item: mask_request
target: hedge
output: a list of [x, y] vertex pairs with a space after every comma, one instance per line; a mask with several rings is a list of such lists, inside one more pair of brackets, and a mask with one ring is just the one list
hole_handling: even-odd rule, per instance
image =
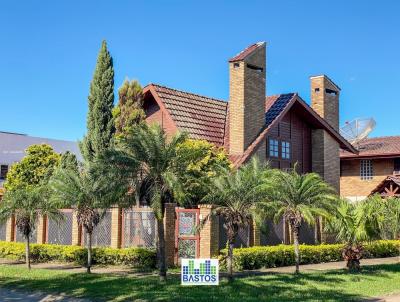
[[[294, 249], [292, 245], [279, 245], [277, 246], [261, 246], [245, 248], [240, 248], [234, 249], [234, 266], [235, 270], [248, 270], [295, 265], [294, 254]], [[308, 264], [329, 262], [338, 261], [342, 261], [342, 254], [343, 244], [334, 244], [306, 245], [302, 244], [300, 247], [300, 260], [301, 264]], [[381, 240], [365, 244], [364, 258], [378, 258], [399, 256], [400, 252], [400, 240]], [[226, 259], [227, 251], [226, 249], [221, 252], [220, 259], [220, 264], [222, 268], [226, 268]]]
[[[156, 253], [154, 249], [138, 248], [126, 248], [122, 249], [108, 248], [93, 248], [93, 264], [112, 265], [127, 265], [138, 268], [154, 269], [156, 265]], [[83, 265], [86, 263], [87, 257], [87, 249], [79, 246], [47, 244], [31, 244], [31, 258], [33, 262], [47, 262], [51, 261], [74, 262]], [[16, 260], [23, 260], [25, 256], [25, 244], [21, 243], [0, 241], [0, 258], [6, 258]]]

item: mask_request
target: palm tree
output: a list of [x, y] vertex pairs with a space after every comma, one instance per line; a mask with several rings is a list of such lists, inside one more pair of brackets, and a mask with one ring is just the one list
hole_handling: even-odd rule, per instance
[[15, 218], [16, 227], [26, 240], [26, 250], [25, 254], [27, 267], [31, 270], [30, 249], [30, 238], [35, 229], [40, 215], [49, 217], [49, 218], [57, 220], [62, 218], [62, 216], [58, 210], [59, 206], [48, 198], [49, 196], [48, 188], [44, 185], [39, 187], [27, 188], [22, 187], [11, 191], [6, 191], [6, 192], [0, 205], [0, 220], [6, 220], [14, 216]]
[[360, 203], [361, 210], [363, 211], [363, 216], [365, 219], [365, 225], [366, 231], [371, 239], [397, 239], [400, 234], [400, 199], [394, 197], [384, 198], [377, 194], [367, 198]]
[[259, 205], [259, 213], [266, 217], [272, 217], [277, 224], [283, 218], [285, 222], [289, 224], [293, 237], [296, 269], [295, 272], [299, 273], [300, 256], [299, 245], [299, 233], [301, 225], [305, 222], [313, 226], [317, 217], [329, 217], [329, 213], [332, 209], [336, 199], [333, 188], [323, 181], [317, 173], [300, 174], [296, 172], [296, 166], [292, 171], [286, 172], [279, 170], [275, 170], [272, 176], [267, 179], [262, 185], [263, 189], [267, 194], [265, 201]]
[[[235, 170], [224, 169], [222, 175], [216, 177], [212, 183], [208, 194], [204, 200], [215, 205], [211, 214], [221, 215], [224, 219], [224, 227], [227, 232], [228, 253], [227, 262], [229, 280], [233, 280], [233, 252], [236, 238], [240, 229], [248, 226], [252, 218], [256, 204], [263, 198], [263, 192], [261, 186], [263, 180], [267, 178], [270, 171], [266, 165], [260, 163], [257, 158], [253, 158], [251, 162]], [[211, 217], [204, 217], [202, 224], [203, 224]]]
[[177, 152], [178, 148], [187, 138], [187, 134], [180, 133], [168, 138], [164, 130], [159, 125], [148, 126], [144, 123], [135, 127], [127, 136], [117, 138], [115, 149], [107, 152], [103, 157], [103, 161], [109, 163], [112, 167], [109, 169], [120, 173], [119, 179], [124, 180], [131, 193], [125, 196], [125, 206], [131, 205], [135, 201], [146, 202], [154, 211], [157, 222], [157, 254], [160, 280], [165, 282], [167, 269], [165, 251], [164, 228], [163, 220], [164, 216], [165, 204], [171, 202], [175, 201], [179, 203], [186, 199], [181, 179], [186, 171], [185, 161], [194, 156], [190, 154], [184, 155]]
[[358, 271], [360, 268], [360, 259], [362, 258], [363, 250], [363, 242], [371, 238], [371, 235], [368, 231], [367, 224], [371, 217], [368, 217], [370, 210], [365, 207], [361, 204], [354, 204], [342, 198], [339, 202], [333, 216], [326, 224], [326, 230], [335, 232], [338, 241], [346, 243], [343, 252], [343, 257], [347, 262], [347, 268], [352, 271], [354, 270]]
[[94, 229], [99, 223], [104, 215], [106, 209], [108, 209], [115, 201], [114, 197], [115, 191], [112, 183], [117, 179], [99, 175], [98, 166], [94, 165], [91, 166], [85, 165], [81, 170], [76, 169], [58, 169], [49, 182], [52, 192], [51, 196], [54, 201], [61, 204], [65, 207], [71, 207], [75, 209], [77, 213], [77, 223], [84, 228], [87, 238], [87, 273], [91, 273], [92, 259], [92, 234]]

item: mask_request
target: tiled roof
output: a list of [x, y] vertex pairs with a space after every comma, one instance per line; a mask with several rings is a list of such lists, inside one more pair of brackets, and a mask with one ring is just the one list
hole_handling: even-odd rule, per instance
[[377, 137], [364, 139], [355, 146], [359, 151], [359, 155], [345, 151], [341, 151], [340, 156], [341, 158], [368, 157], [377, 157], [381, 156], [385, 157], [392, 156], [400, 156], [400, 136], [388, 136], [386, 137]]
[[385, 193], [384, 190], [386, 188], [392, 183], [400, 187], [400, 176], [398, 175], [391, 175], [386, 177], [381, 183], [379, 183], [375, 189], [371, 191], [370, 195], [372, 195], [378, 193]]
[[224, 146], [225, 127], [228, 103], [224, 101], [173, 89], [158, 85], [151, 84], [169, 112], [177, 127], [181, 130], [190, 133], [191, 137], [197, 139], [205, 139], [220, 146]]
[[[152, 91], [163, 104], [167, 110], [179, 130], [188, 132], [192, 138], [206, 140], [220, 146], [224, 146], [226, 150], [229, 150], [229, 128], [228, 103], [224, 101], [174, 89], [159, 85], [153, 84], [149, 84], [145, 89]], [[352, 146], [346, 141], [324, 120], [308, 105], [303, 101], [294, 93], [287, 93], [266, 97], [265, 106], [266, 114], [265, 112], [266, 123], [260, 134], [252, 144], [248, 148], [244, 154], [233, 159], [233, 162], [239, 162], [250, 156], [258, 144], [263, 140], [265, 135], [274, 122], [281, 116], [283, 112], [289, 108], [288, 105], [293, 104], [296, 100], [311, 116], [315, 123], [327, 129], [337, 140], [341, 142], [341, 146], [349, 150], [353, 150]]]
[[264, 42], [260, 42], [253, 44], [249, 46], [238, 54], [230, 59], [229, 62], [234, 62], [241, 61], [244, 59], [256, 49], [260, 46], [264, 45], [266, 43]]

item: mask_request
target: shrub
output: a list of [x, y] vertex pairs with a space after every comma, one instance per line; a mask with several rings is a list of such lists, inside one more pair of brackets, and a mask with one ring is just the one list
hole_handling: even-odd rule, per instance
[[[112, 265], [127, 265], [138, 268], [145, 269], [153, 269], [156, 265], [156, 253], [154, 249], [136, 248], [126, 248], [122, 249], [108, 248], [93, 248], [93, 264]], [[51, 261], [74, 262], [82, 265], [86, 265], [87, 255], [87, 249], [80, 246], [59, 245], [47, 244], [31, 244], [31, 258], [33, 262], [47, 262]], [[25, 244], [23, 243], [0, 241], [0, 258], [6, 258], [16, 260], [23, 260], [25, 256]]]
[[[234, 264], [235, 270], [248, 270], [286, 266], [295, 264], [293, 246], [289, 245], [280, 245], [276, 246], [261, 246], [246, 248], [238, 248], [234, 250]], [[342, 254], [343, 244], [334, 244], [304, 245], [300, 245], [300, 264], [324, 263], [325, 262], [342, 261]], [[365, 244], [365, 249], [364, 258], [378, 258], [399, 256], [400, 240], [381, 240]], [[226, 260], [227, 251], [226, 249], [221, 252], [220, 261], [221, 268], [226, 268]]]

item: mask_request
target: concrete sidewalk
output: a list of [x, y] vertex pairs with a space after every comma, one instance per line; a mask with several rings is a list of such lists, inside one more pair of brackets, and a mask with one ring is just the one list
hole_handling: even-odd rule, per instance
[[[104, 273], [108, 273], [120, 275], [128, 275], [147, 276], [153, 274], [152, 272], [143, 273], [135, 272], [135, 270], [126, 266], [92, 266], [92, 272], [101, 274]], [[64, 270], [74, 272], [85, 272], [87, 268], [69, 263], [59, 263], [54, 262], [50, 263], [42, 263], [32, 264], [32, 268], [50, 269], [57, 270]], [[303, 272], [322, 271], [329, 270], [342, 269], [346, 267], [345, 261], [338, 262], [332, 262], [316, 264], [300, 265], [300, 271]], [[235, 273], [238, 275], [256, 275], [270, 272], [279, 273], [291, 273], [295, 271], [295, 266], [285, 266], [287, 267], [268, 268], [264, 268], [256, 270], [249, 270]], [[400, 257], [389, 257], [387, 258], [361, 259], [361, 265], [364, 266], [386, 264], [400, 263]], [[24, 266], [24, 262], [16, 261], [0, 258], [0, 264]]]

